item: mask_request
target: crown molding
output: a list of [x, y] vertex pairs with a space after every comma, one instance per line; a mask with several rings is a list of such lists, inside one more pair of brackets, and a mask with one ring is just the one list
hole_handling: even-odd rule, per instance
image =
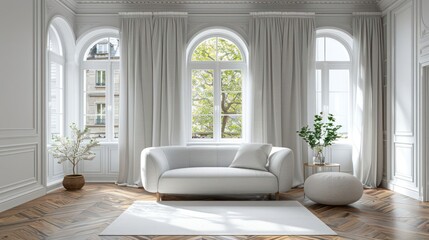
[[330, 13], [350, 13], [358, 11], [379, 11], [379, 2], [383, 0], [57, 0], [77, 14], [114, 14], [119, 12], [136, 11], [186, 11], [192, 13], [246, 13], [258, 11], [280, 11]]
[[399, 3], [405, 1], [403, 0], [379, 0], [378, 3], [378, 5], [380, 9], [380, 11], [384, 13], [387, 10], [393, 6], [398, 4]]
[[62, 1], [74, 2], [75, 5], [86, 4], [274, 4], [279, 5], [302, 4], [347, 4], [372, 5], [377, 4], [380, 0], [64, 0]]

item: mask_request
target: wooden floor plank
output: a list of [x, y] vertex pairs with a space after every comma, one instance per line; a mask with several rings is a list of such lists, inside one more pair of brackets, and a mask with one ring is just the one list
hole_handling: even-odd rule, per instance
[[[302, 189], [294, 189], [280, 196], [282, 200], [296, 200], [300, 202], [329, 226], [338, 233], [338, 236], [125, 236], [121, 237], [97, 236], [105, 228], [135, 201], [140, 200], [154, 201], [156, 196], [141, 189], [122, 187], [111, 184], [97, 184], [93, 183], [85, 186], [83, 190], [72, 192], [61, 189], [42, 197], [0, 213], [0, 240], [8, 239], [117, 239], [190, 240], [263, 240], [320, 239], [405, 239], [419, 240], [429, 239], [429, 203], [418, 201], [384, 189], [370, 189], [366, 190], [361, 200], [349, 206], [327, 206], [315, 203], [304, 197]], [[242, 198], [226, 197], [213, 198], [193, 196], [165, 196], [163, 200], [243, 200]], [[252, 196], [250, 200], [266, 200], [267, 196]]]

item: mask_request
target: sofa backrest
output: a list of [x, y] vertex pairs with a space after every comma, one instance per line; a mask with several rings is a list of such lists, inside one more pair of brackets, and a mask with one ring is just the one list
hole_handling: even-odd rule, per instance
[[169, 163], [170, 170], [171, 169], [190, 167], [228, 167], [233, 160], [238, 150], [239, 146], [221, 145], [223, 146], [176, 146], [160, 147], [163, 151]]

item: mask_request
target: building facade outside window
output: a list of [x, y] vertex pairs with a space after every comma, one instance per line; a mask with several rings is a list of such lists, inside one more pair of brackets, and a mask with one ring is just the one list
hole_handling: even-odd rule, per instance
[[351, 71], [351, 48], [352, 40], [350, 36], [341, 31], [333, 29], [323, 29], [317, 31], [316, 38], [316, 81], [315, 85], [316, 93], [316, 113], [327, 112], [335, 115], [337, 124], [343, 125], [339, 132], [346, 138], [350, 130], [351, 112], [351, 81], [350, 77]]
[[106, 75], [106, 71], [102, 70], [97, 70], [96, 73], [96, 87], [104, 87], [105, 85]]
[[191, 94], [190, 141], [211, 141], [215, 142], [224, 141], [236, 141], [242, 139], [243, 135], [243, 83], [246, 78], [246, 58], [237, 40], [230, 36], [215, 33], [203, 37], [190, 46], [191, 50], [188, 56], [188, 77], [191, 87]]
[[119, 123], [119, 84], [120, 80], [119, 61], [120, 54], [119, 47], [119, 39], [114, 37], [108, 37], [99, 39], [92, 43], [86, 51], [81, 66], [81, 71], [83, 82], [83, 119], [84, 125], [90, 129], [90, 135], [102, 141], [109, 142], [117, 141], [118, 137]]
[[96, 124], [99, 125], [105, 125], [105, 120], [106, 114], [105, 107], [105, 103], [98, 103], [97, 105], [96, 103], [97, 109], [97, 113]]

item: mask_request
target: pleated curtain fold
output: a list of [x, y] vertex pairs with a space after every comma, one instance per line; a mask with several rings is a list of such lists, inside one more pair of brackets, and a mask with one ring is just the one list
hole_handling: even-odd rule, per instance
[[120, 102], [119, 153], [120, 163], [117, 183], [122, 185], [135, 186], [141, 186], [140, 154], [144, 148], [153, 146], [176, 145], [183, 144], [183, 113], [182, 109], [183, 93], [184, 54], [186, 41], [186, 14], [160, 13], [155, 14], [149, 13], [136, 13], [128, 14], [124, 13], [121, 17], [120, 42], [121, 56], [120, 63], [121, 71]]
[[383, 94], [382, 90], [383, 86], [383, 28], [381, 16], [354, 14], [352, 23], [353, 31], [354, 50], [353, 57], [354, 71], [353, 88], [354, 100], [352, 133], [351, 138], [353, 141], [353, 163], [354, 175], [367, 187], [375, 188], [381, 183], [383, 171], [383, 109], [382, 102]]
[[308, 84], [314, 74], [315, 26], [314, 14], [308, 14], [297, 16], [283, 13], [279, 14], [254, 14], [250, 23], [249, 51], [250, 77], [249, 120], [249, 134], [251, 142], [266, 142], [274, 145], [287, 147], [293, 150], [295, 157], [295, 174], [293, 185], [297, 186], [303, 183], [303, 162], [307, 162], [308, 154], [308, 149], [296, 133], [307, 121], [308, 112], [307, 108]]

